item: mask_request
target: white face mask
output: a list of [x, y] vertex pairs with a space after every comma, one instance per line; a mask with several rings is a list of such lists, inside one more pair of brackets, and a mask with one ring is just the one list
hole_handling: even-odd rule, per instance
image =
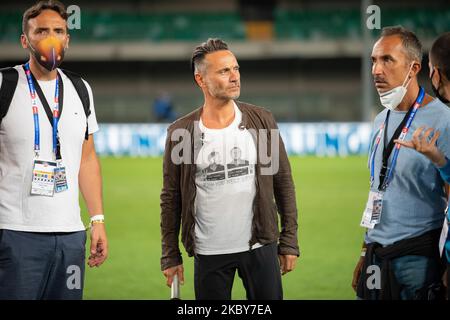
[[394, 88], [388, 91], [381, 93], [379, 93], [380, 99], [381, 104], [386, 108], [390, 110], [395, 110], [399, 104], [400, 104], [407, 92], [407, 88], [412, 78], [408, 79], [409, 73], [411, 70], [414, 63], [412, 63], [410, 67], [407, 75], [402, 85]]

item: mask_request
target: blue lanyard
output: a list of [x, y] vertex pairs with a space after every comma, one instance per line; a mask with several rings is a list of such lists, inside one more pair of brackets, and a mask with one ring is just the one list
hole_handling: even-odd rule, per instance
[[[34, 137], [35, 135], [34, 144], [34, 149], [36, 157], [39, 157], [40, 145], [40, 136], [39, 115], [37, 103], [37, 96], [31, 73], [29, 66], [29, 62], [24, 66], [31, 98], [34, 123]], [[59, 78], [57, 75], [55, 82], [55, 95], [54, 99], [53, 120], [53, 152], [56, 158], [57, 151], [58, 141], [58, 134], [59, 112]]]
[[[447, 219], [447, 223], [450, 224], [450, 211], [449, 209], [450, 203], [448, 203], [446, 208], [445, 211], [445, 215]], [[449, 236], [447, 237], [450, 237], [450, 233], [449, 231]], [[450, 260], [449, 261], [450, 263]]]
[[[405, 125], [398, 139], [402, 141], [404, 140], [415, 116], [423, 101], [425, 95], [425, 91], [421, 86], [420, 88], [419, 95], [414, 104], [413, 108]], [[372, 187], [374, 180], [374, 169], [375, 155], [383, 134], [388, 120], [388, 115], [385, 120], [381, 126], [374, 145], [374, 149], [370, 158], [371, 164], [370, 172], [371, 170], [370, 182]], [[392, 158], [391, 165], [388, 170], [386, 178], [382, 186], [381, 185], [381, 190], [386, 190], [391, 180], [394, 169], [395, 168], [401, 145], [397, 143], [395, 146], [395, 150]]]

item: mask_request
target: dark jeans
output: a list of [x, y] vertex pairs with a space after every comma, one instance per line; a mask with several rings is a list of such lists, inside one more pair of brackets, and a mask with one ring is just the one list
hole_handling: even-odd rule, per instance
[[39, 233], [14, 231], [1, 229], [0, 234], [0, 299], [23, 299], [27, 300], [44, 299], [56, 300], [61, 299], [69, 299], [78, 300], [82, 298], [84, 280], [86, 231], [66, 233]]
[[394, 259], [392, 262], [397, 281], [402, 285], [401, 296], [401, 300], [412, 300], [417, 298], [417, 294], [420, 289], [426, 288], [433, 283], [439, 282], [440, 279], [439, 274], [439, 266], [434, 259], [421, 256], [414, 256], [406, 256]]
[[[431, 284], [440, 282], [440, 267], [438, 262], [431, 258], [423, 256], [413, 255], [408, 255], [392, 259], [391, 266], [397, 281], [400, 286], [400, 300], [407, 300], [426, 299], [426, 290]], [[375, 258], [375, 263], [381, 268], [381, 261]], [[377, 300], [378, 296], [373, 296], [372, 299]]]
[[194, 267], [195, 297], [199, 300], [231, 300], [232, 287], [236, 270], [239, 276], [242, 280], [249, 300], [282, 300], [283, 298], [281, 275], [276, 242], [253, 250], [232, 254], [210, 255], [196, 255]]

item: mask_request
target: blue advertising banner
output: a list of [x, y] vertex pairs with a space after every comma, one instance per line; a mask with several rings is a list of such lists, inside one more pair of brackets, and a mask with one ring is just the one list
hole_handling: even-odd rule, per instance
[[[280, 123], [279, 127], [288, 155], [306, 155], [328, 157], [355, 155], [367, 155], [370, 143], [371, 125], [367, 123]], [[158, 156], [163, 155], [166, 136], [167, 124], [101, 124], [99, 132], [94, 135], [96, 148], [99, 155], [108, 156], [131, 156], [135, 157]]]

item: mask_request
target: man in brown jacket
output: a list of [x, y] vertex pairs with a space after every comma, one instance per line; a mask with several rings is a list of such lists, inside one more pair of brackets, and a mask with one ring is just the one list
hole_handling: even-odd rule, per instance
[[[195, 256], [194, 281], [196, 299], [231, 299], [231, 291], [236, 269], [242, 280], [249, 299], [283, 299], [281, 275], [293, 270], [299, 253], [297, 234], [297, 212], [294, 186], [289, 161], [275, 121], [271, 113], [262, 108], [236, 101], [240, 94], [240, 78], [238, 62], [226, 43], [219, 39], [210, 39], [194, 49], [191, 63], [195, 80], [203, 92], [205, 101], [203, 106], [171, 124], [168, 128], [163, 167], [163, 187], [161, 195], [161, 221], [162, 249], [161, 268], [170, 287], [175, 275], [184, 283], [182, 259], [178, 242], [180, 227], [182, 241], [189, 256]], [[239, 150], [243, 165], [233, 167], [233, 150]], [[281, 219], [281, 233], [278, 227], [277, 210]], [[211, 166], [211, 158], [216, 165]]]

